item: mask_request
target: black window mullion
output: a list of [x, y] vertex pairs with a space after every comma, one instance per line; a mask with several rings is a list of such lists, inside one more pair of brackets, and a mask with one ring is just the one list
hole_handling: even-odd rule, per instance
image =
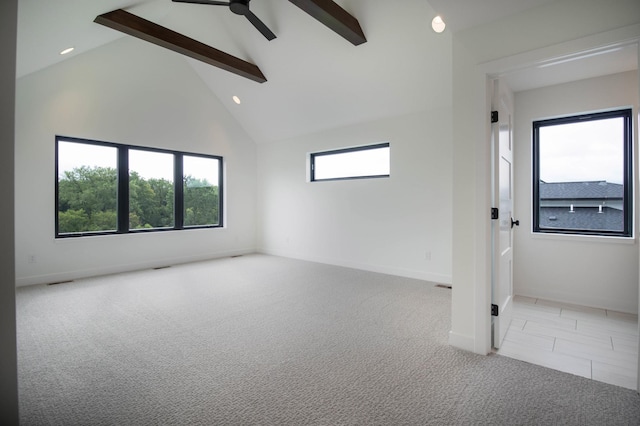
[[128, 148], [124, 146], [120, 146], [118, 149], [118, 181], [117, 204], [117, 215], [118, 233], [127, 233], [129, 230], [129, 175]]
[[540, 208], [540, 198], [539, 194], [540, 186], [539, 141], [539, 132], [540, 128], [539, 123], [535, 122], [533, 124], [533, 160], [532, 165], [533, 179], [533, 206], [532, 210], [533, 220], [533, 232], [540, 232], [539, 220]]
[[183, 155], [180, 153], [175, 153], [174, 156], [174, 229], [184, 229], [184, 188], [183, 165]]
[[624, 186], [623, 199], [623, 204], [624, 214], [623, 218], [624, 224], [624, 229], [627, 236], [631, 236], [632, 230], [632, 220], [633, 210], [631, 201], [633, 197], [633, 183], [631, 177], [633, 174], [631, 168], [633, 163], [632, 158], [632, 147], [633, 143], [631, 114], [631, 110], [627, 110], [623, 116], [624, 136], [624, 150], [623, 154], [624, 158], [623, 173], [624, 173], [623, 182]]
[[224, 212], [223, 205], [224, 207], [223, 198], [224, 196], [223, 191], [224, 185], [223, 178], [224, 174], [223, 167], [223, 162], [221, 158], [218, 158], [218, 172], [219, 176], [218, 183], [218, 226], [224, 226]]
[[59, 199], [59, 155], [58, 151], [59, 149], [59, 139], [60, 138], [56, 137], [55, 148], [55, 211], [55, 237], [59, 236], [59, 210], [60, 206]]

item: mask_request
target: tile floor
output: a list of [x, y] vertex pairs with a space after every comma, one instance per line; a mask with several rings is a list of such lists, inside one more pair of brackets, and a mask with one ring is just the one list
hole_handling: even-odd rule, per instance
[[515, 295], [513, 310], [513, 319], [498, 354], [554, 369], [635, 390], [637, 386], [638, 354], [638, 319], [637, 315], [548, 301]]

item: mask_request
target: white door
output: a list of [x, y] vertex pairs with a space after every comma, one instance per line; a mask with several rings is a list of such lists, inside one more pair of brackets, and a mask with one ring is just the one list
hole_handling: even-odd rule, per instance
[[492, 344], [496, 349], [500, 347], [511, 321], [512, 313], [513, 285], [513, 226], [519, 223], [513, 219], [513, 181], [514, 171], [513, 164], [512, 143], [513, 95], [507, 86], [501, 81], [496, 79], [493, 83], [492, 110], [498, 113], [498, 121], [492, 124], [492, 206], [498, 209], [498, 219], [492, 221], [492, 306], [492, 311], [497, 310], [497, 316], [492, 316]]

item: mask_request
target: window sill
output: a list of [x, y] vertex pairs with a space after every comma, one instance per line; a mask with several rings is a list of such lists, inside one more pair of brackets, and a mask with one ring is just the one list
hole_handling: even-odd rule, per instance
[[598, 235], [584, 235], [572, 234], [550, 233], [531, 232], [531, 239], [565, 241], [586, 242], [601, 243], [624, 244], [635, 244], [636, 240], [635, 237], [606, 236]]

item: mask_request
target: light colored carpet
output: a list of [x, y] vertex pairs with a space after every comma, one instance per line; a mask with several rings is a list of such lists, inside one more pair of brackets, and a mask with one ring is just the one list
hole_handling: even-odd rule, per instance
[[22, 425], [338, 425], [523, 424], [614, 425], [640, 423], [640, 398], [636, 392], [495, 355], [482, 357], [447, 346], [450, 315], [451, 292], [427, 282], [264, 255], [252, 255], [160, 269], [82, 280], [65, 284], [19, 288], [17, 292], [20, 417]]

